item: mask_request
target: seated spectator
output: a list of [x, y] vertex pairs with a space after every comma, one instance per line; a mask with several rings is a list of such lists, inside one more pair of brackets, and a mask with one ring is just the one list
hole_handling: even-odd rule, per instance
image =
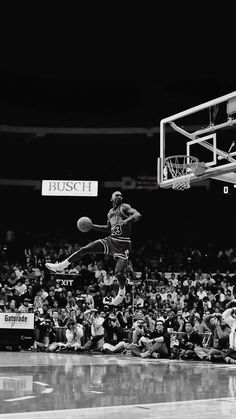
[[[41, 297], [43, 301], [46, 300], [47, 296], [48, 298], [48, 292], [44, 289], [46, 288], [41, 288]], [[56, 289], [57, 287], [58, 283], [57, 285], [56, 283]]]
[[144, 318], [144, 322], [145, 321], [147, 326], [147, 330], [150, 332], [153, 332], [155, 330], [156, 324], [156, 320], [154, 320], [153, 315], [153, 313], [151, 312], [147, 313], [149, 314], [145, 314]]
[[184, 319], [182, 315], [182, 312], [178, 312], [176, 316], [177, 326], [177, 330], [175, 331], [179, 332], [183, 332], [184, 331], [185, 323]]
[[69, 310], [69, 316], [68, 323], [71, 319], [72, 320], [77, 323], [79, 323], [77, 316], [77, 309], [71, 308], [73, 309]]
[[103, 282], [103, 278], [105, 278], [107, 274], [107, 271], [104, 269], [103, 268], [102, 264], [100, 264], [99, 263], [98, 268], [95, 272], [95, 277], [98, 283], [99, 284]]
[[50, 307], [53, 307], [53, 304], [55, 300], [55, 294], [54, 290], [50, 289], [48, 295], [45, 300], [42, 301], [47, 301]]
[[37, 310], [42, 308], [43, 307], [43, 303], [42, 292], [40, 289], [40, 292], [39, 290], [34, 298], [33, 305], [34, 303], [34, 308]]
[[213, 287], [216, 283], [215, 279], [212, 277], [210, 273], [207, 273], [203, 281], [204, 288], [207, 290], [212, 289]]
[[43, 305], [42, 309], [38, 309], [39, 313], [40, 313], [40, 317], [45, 319], [50, 320], [50, 315], [48, 311], [48, 303], [45, 302]]
[[69, 315], [66, 309], [65, 308], [61, 308], [60, 313], [60, 321], [61, 327], [67, 326], [65, 325], [67, 324], [69, 317]]
[[141, 339], [142, 342], [145, 346], [147, 350], [139, 355], [143, 358], [151, 357], [158, 358], [168, 358], [170, 354], [170, 333], [164, 331], [164, 323], [159, 320], [157, 320], [156, 326], [156, 330], [150, 334], [149, 339], [145, 338], [145, 337]]
[[200, 334], [193, 329], [193, 325], [190, 321], [186, 320], [185, 323], [185, 332], [183, 336], [182, 337], [179, 348], [180, 350], [179, 358], [183, 360], [185, 360], [194, 359], [195, 351], [194, 353], [195, 346], [201, 346], [202, 342], [202, 338]]
[[92, 293], [93, 292], [91, 288], [89, 287], [88, 286], [86, 291], [85, 298], [85, 302], [90, 308], [94, 308], [94, 301]]
[[9, 289], [14, 290], [15, 290], [15, 287], [17, 284], [19, 277], [17, 277], [14, 271], [12, 272], [11, 273], [9, 277], [8, 276], [7, 284], [9, 288]]
[[[35, 293], [34, 293], [32, 285], [28, 285], [27, 287], [27, 291], [24, 295], [24, 297], [29, 299], [31, 304], [34, 304]], [[15, 290], [14, 297], [16, 296], [16, 292]]]
[[217, 291], [217, 293], [215, 295], [215, 301], [221, 303], [223, 303], [225, 299], [225, 295], [222, 288], [218, 288]]
[[75, 351], [81, 349], [82, 345], [81, 340], [83, 336], [83, 326], [80, 324], [76, 324], [76, 322], [72, 320], [70, 320], [67, 324], [66, 333], [65, 331], [66, 342], [54, 342], [49, 346], [49, 350], [52, 351], [58, 350], [57, 351], [64, 349], [62, 350], [71, 350]]
[[74, 310], [76, 311], [78, 309], [78, 305], [75, 298], [73, 297], [68, 298], [67, 296], [67, 304], [65, 308], [69, 311]]
[[136, 299], [135, 306], [138, 308], [143, 308], [144, 304], [144, 300], [143, 299], [139, 293], [136, 294]]
[[25, 313], [26, 313], [30, 310], [29, 309], [30, 300], [26, 298], [24, 298], [23, 302], [21, 304], [18, 308], [18, 312]]
[[189, 310], [187, 306], [185, 306], [182, 311], [182, 316], [184, 319], [185, 321], [188, 317], [189, 319], [190, 314]]
[[5, 309], [5, 312], [10, 312], [14, 313], [19, 311], [18, 310], [16, 307], [16, 303], [15, 300], [11, 300], [8, 305]]
[[234, 299], [234, 298], [230, 289], [228, 289], [227, 291], [226, 289], [225, 298], [225, 299], [222, 304], [224, 308], [225, 307], [226, 307], [227, 304]]
[[101, 310], [103, 306], [103, 299], [101, 294], [100, 291], [98, 291], [94, 294], [96, 295], [93, 295], [94, 303], [94, 307], [99, 308], [97, 309]]
[[117, 294], [119, 289], [119, 285], [117, 280], [114, 276], [113, 281], [113, 282], [110, 286], [110, 291], [112, 294], [112, 291], [115, 297], [116, 295]]
[[15, 286], [15, 290], [17, 290], [20, 296], [24, 295], [27, 291], [27, 287], [26, 286], [22, 281], [23, 280], [19, 278], [16, 285]]
[[212, 304], [209, 300], [208, 296], [205, 296], [201, 301], [202, 305], [202, 309], [203, 311], [207, 310], [211, 310], [212, 308]]
[[169, 311], [168, 314], [168, 316], [164, 323], [164, 330], [170, 333], [174, 331], [178, 331], [179, 327], [179, 323], [177, 322], [176, 317], [174, 311]]
[[205, 289], [204, 289], [202, 285], [201, 284], [196, 294], [199, 299], [199, 300], [203, 300], [205, 296], [206, 297], [207, 297], [207, 293]]
[[61, 327], [62, 325], [61, 319], [60, 319], [59, 315], [59, 311], [55, 309], [53, 310], [52, 311], [52, 318], [51, 316], [52, 327]]

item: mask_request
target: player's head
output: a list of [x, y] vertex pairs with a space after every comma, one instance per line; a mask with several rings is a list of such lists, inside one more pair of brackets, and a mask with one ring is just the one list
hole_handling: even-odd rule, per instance
[[122, 193], [120, 191], [116, 191], [112, 194], [111, 199], [111, 201], [114, 203], [121, 203], [123, 199]]

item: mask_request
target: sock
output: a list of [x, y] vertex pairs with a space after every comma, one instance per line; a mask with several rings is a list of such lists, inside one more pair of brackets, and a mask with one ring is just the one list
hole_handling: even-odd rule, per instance
[[125, 287], [123, 289], [119, 288], [119, 292], [118, 293], [120, 296], [124, 296], [126, 292]]

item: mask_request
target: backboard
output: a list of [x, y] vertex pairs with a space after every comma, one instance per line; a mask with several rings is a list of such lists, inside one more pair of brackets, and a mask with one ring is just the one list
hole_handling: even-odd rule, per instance
[[160, 188], [169, 188], [173, 187], [173, 179], [165, 159], [174, 155], [184, 155], [196, 157], [199, 161], [199, 169], [191, 173], [191, 184], [210, 178], [236, 184], [236, 91], [201, 104], [161, 120], [160, 123], [160, 155], [157, 166], [157, 181]]

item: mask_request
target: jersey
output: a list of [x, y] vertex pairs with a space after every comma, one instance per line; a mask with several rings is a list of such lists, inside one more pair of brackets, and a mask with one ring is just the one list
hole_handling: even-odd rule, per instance
[[129, 254], [131, 247], [131, 242], [130, 238], [131, 232], [131, 223], [128, 223], [125, 225], [122, 224], [125, 219], [129, 217], [126, 210], [132, 207], [128, 204], [122, 204], [115, 209], [112, 208], [108, 213], [108, 221], [111, 227], [111, 236], [98, 240], [103, 244], [104, 248], [104, 254], [110, 255], [115, 258], [119, 258], [127, 260], [129, 256]]
[[127, 219], [130, 216], [126, 213], [128, 209], [131, 209], [131, 205], [123, 203], [115, 209], [111, 208], [109, 212], [108, 213], [108, 220], [111, 226], [111, 237], [114, 238], [122, 240], [130, 240], [131, 230], [131, 223], [126, 223], [128, 224], [123, 225], [123, 220]]

